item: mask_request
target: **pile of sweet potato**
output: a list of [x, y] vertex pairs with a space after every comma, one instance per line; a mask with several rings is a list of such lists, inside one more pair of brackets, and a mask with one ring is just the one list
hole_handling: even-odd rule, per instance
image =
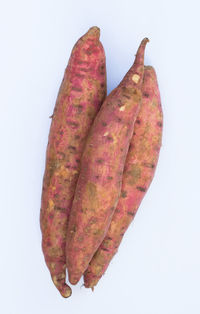
[[63, 297], [70, 297], [71, 289], [66, 283], [66, 269], [71, 284], [76, 284], [84, 274], [84, 287], [93, 288], [105, 272], [112, 258], [117, 251], [126, 230], [133, 219], [142, 200], [153, 178], [159, 155], [161, 144], [163, 119], [158, 86], [155, 70], [149, 66], [144, 66], [144, 54], [147, 38], [143, 39], [139, 47], [133, 64], [119, 85], [106, 97], [106, 66], [104, 48], [99, 40], [100, 30], [96, 27], [91, 27], [87, 33], [78, 40], [72, 51], [58, 95], [52, 119], [46, 156], [46, 165], [43, 182], [42, 199], [40, 221], [42, 233], [42, 246], [45, 260], [53, 281]]

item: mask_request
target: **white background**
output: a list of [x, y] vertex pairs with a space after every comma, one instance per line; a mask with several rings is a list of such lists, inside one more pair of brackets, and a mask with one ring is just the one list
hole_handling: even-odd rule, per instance
[[[97, 1], [31, 0], [11, 1], [1, 1], [0, 16], [0, 100], [1, 172], [0, 189], [1, 193], [0, 228], [1, 249], [0, 268], [0, 311], [4, 314], [65, 314], [117, 313], [152, 314], [200, 314], [200, 190], [200, 146], [199, 142], [200, 130], [200, 63], [200, 30], [198, 1], [152, 0], [129, 1], [105, 0]], [[157, 72], [164, 114], [164, 129], [163, 144], [156, 176], [147, 194], [133, 223], [126, 234], [119, 251], [111, 263], [107, 272], [93, 292], [81, 286], [83, 281], [73, 288], [73, 296], [68, 299], [62, 298], [52, 283], [41, 252], [41, 234], [39, 226], [39, 217], [41, 190], [47, 140], [50, 123], [49, 116], [52, 114], [58, 90], [72, 47], [77, 40], [81, 36], [93, 25], [101, 27], [101, 40], [105, 48], [107, 59], [108, 89], [109, 92], [118, 84], [132, 63], [137, 47], [144, 36], [151, 38], [146, 50], [145, 64], [154, 66]]]

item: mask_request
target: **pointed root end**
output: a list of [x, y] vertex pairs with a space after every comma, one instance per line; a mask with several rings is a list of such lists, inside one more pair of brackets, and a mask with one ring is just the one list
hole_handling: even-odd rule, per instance
[[97, 39], [99, 39], [100, 35], [100, 29], [96, 26], [94, 26], [90, 28], [87, 33], [86, 32], [87, 37], [93, 37]]
[[59, 291], [61, 295], [65, 298], [67, 298], [71, 296], [72, 292], [71, 288], [69, 286], [65, 284], [62, 288], [59, 288]]
[[80, 278], [71, 276], [69, 274], [69, 282], [73, 285], [75, 285], [79, 282]]

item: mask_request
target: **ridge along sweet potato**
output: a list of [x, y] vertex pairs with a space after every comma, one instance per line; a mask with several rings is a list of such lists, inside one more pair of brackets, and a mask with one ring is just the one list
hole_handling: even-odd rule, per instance
[[66, 259], [65, 255], [66, 237], [66, 232], [68, 217], [71, 206], [80, 169], [80, 160], [87, 135], [95, 117], [106, 96], [106, 80], [105, 57], [103, 46], [99, 40], [100, 30], [96, 27], [92, 27], [85, 35], [78, 40], [73, 49], [64, 76], [58, 95], [52, 119], [46, 156], [46, 167], [43, 182], [41, 213], [40, 217], [42, 234], [42, 246], [45, 260], [51, 274], [52, 279], [55, 285], [63, 297], [69, 297], [71, 294], [71, 288], [65, 284], [66, 276]]
[[91, 259], [105, 236], [120, 195], [123, 170], [128, 149], [133, 132], [134, 123], [139, 110], [142, 96], [141, 91], [144, 68], [144, 50], [148, 40], [146, 37], [142, 42], [137, 52], [135, 62], [117, 88], [112, 91], [103, 104], [92, 126], [81, 161], [81, 170], [77, 185], [69, 220], [67, 231], [66, 252], [66, 257], [69, 280], [71, 284], [76, 284], [88, 266]]
[[163, 119], [159, 92], [155, 70], [151, 67], [145, 67], [143, 87], [143, 96], [141, 108], [135, 123], [133, 136], [131, 142], [125, 165], [122, 183], [122, 189], [119, 201], [106, 236], [92, 259], [87, 270], [84, 275], [84, 285], [88, 288], [93, 288], [98, 282], [101, 277], [105, 272], [111, 260], [117, 251], [124, 234], [133, 219], [144, 196], [153, 178], [159, 155], [161, 144]]

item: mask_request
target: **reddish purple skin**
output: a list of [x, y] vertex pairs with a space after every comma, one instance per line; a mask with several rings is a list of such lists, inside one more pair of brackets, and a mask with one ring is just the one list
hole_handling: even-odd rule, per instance
[[71, 284], [76, 284], [86, 269], [94, 253], [104, 238], [110, 223], [120, 195], [123, 170], [128, 149], [133, 131], [134, 123], [140, 107], [141, 99], [141, 90], [143, 78], [144, 66], [144, 51], [148, 39], [144, 39], [141, 44], [137, 53], [135, 62], [118, 87], [107, 97], [98, 114], [91, 129], [81, 161], [81, 170], [77, 185], [67, 230], [66, 253], [66, 257], [69, 280]]
[[117, 251], [125, 232], [132, 221], [147, 190], [153, 178], [158, 160], [161, 145], [163, 118], [161, 106], [159, 90], [155, 70], [151, 67], [145, 67], [143, 89], [142, 87], [143, 97], [141, 108], [134, 127], [134, 132], [126, 161], [123, 175], [121, 195], [106, 236], [92, 259], [84, 276], [84, 283], [86, 288], [93, 288], [98, 282], [101, 277], [105, 272], [111, 260]]
[[104, 50], [99, 40], [100, 31], [97, 27], [93, 27], [82, 37], [78, 41], [73, 48], [69, 62], [58, 94], [51, 125], [46, 156], [46, 167], [43, 182], [41, 213], [40, 217], [42, 234], [42, 246], [45, 260], [51, 274], [54, 283], [63, 297], [69, 297], [72, 289], [65, 284], [66, 275], [66, 259], [65, 255], [66, 237], [66, 231], [68, 218], [80, 169], [80, 160], [87, 135], [95, 117], [106, 96], [106, 81], [105, 58]]

